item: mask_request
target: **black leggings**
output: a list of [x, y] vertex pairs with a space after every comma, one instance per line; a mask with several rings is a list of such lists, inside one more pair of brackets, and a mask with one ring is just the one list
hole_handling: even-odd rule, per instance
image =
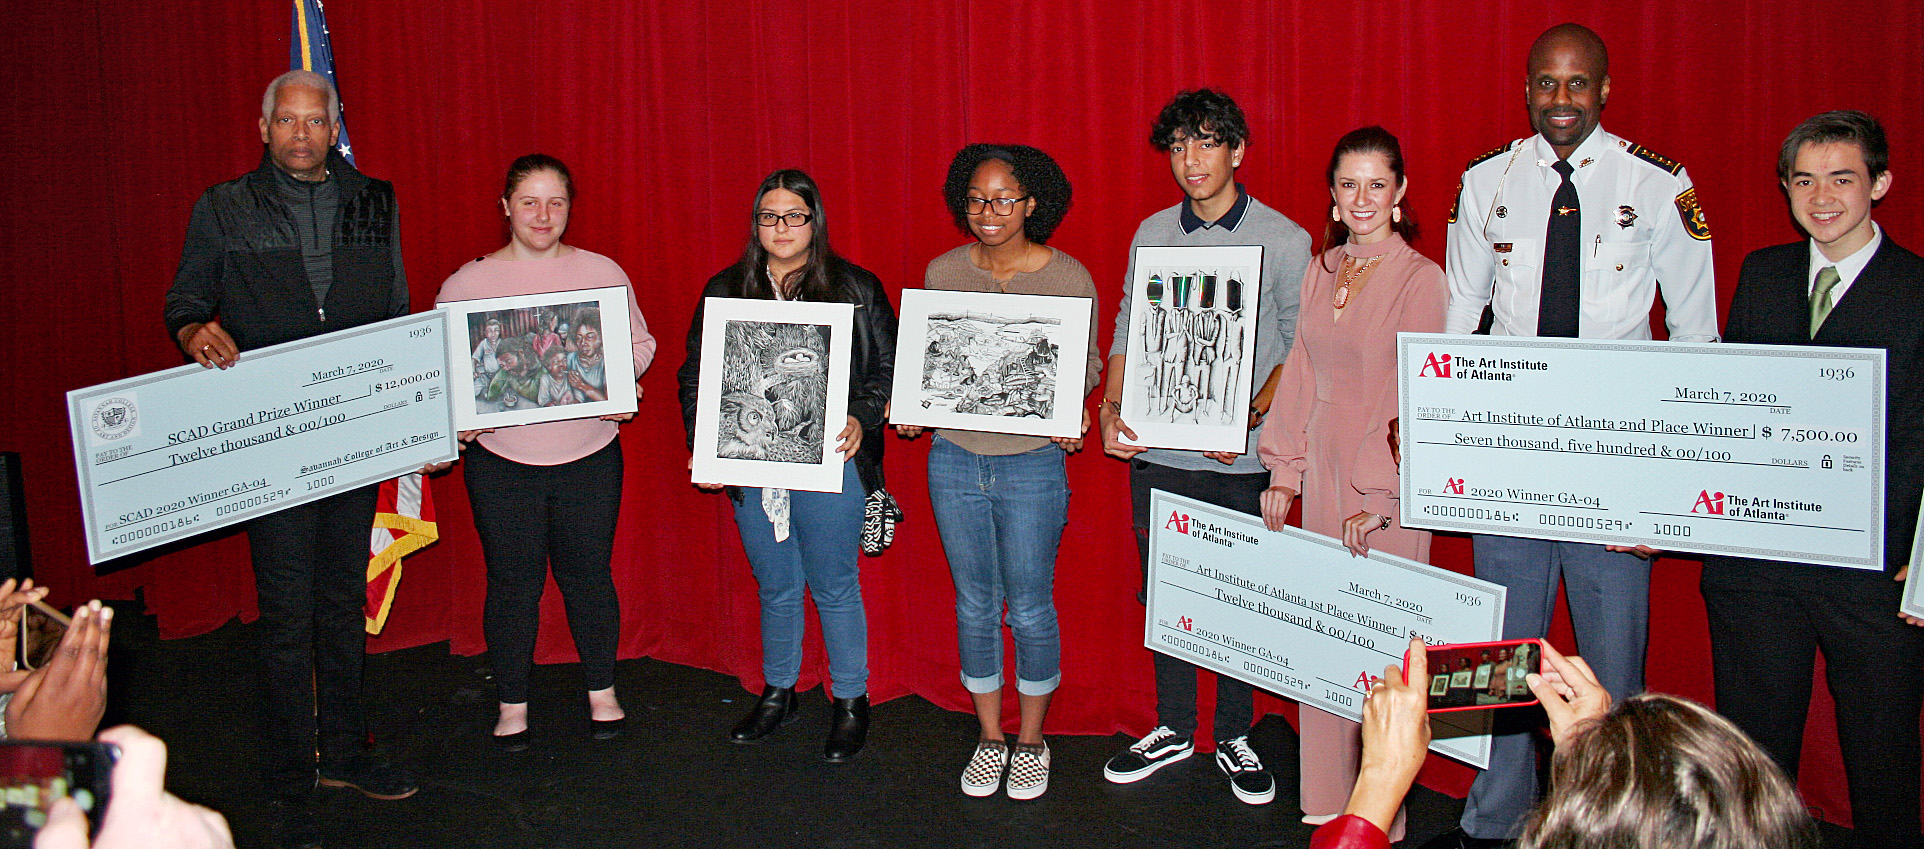
[[586, 690], [611, 688], [620, 614], [610, 568], [613, 540], [621, 498], [623, 459], [618, 440], [585, 458], [554, 466], [529, 465], [506, 459], [473, 442], [466, 451], [465, 480], [486, 563], [488, 583], [483, 625], [501, 702], [525, 703], [539, 616], [539, 603], [550, 566], [559, 586], [582, 665]]

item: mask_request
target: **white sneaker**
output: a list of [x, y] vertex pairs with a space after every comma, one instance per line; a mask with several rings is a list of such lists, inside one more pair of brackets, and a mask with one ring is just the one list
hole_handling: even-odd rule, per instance
[[993, 795], [1002, 785], [1004, 773], [1008, 766], [1010, 758], [1009, 748], [1006, 742], [998, 740], [982, 740], [978, 744], [960, 779], [961, 789], [966, 795], [979, 798]]

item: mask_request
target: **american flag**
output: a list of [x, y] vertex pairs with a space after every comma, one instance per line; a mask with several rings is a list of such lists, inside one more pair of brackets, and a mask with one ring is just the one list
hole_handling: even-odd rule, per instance
[[[366, 573], [367, 591], [364, 611], [366, 632], [377, 635], [384, 628], [402, 573], [402, 558], [438, 540], [438, 531], [431, 496], [424, 476], [415, 473], [382, 483], [378, 496], [377, 510], [370, 536], [370, 557]], [[327, 77], [339, 90], [328, 27], [320, 0], [293, 0], [292, 36], [290, 42], [290, 68], [313, 71]], [[336, 148], [351, 165], [355, 163], [343, 112]]]

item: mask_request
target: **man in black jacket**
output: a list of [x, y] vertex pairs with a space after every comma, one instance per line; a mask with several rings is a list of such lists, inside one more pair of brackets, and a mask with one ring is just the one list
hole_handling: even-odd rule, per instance
[[1885, 553], [1882, 571], [1837, 568], [1718, 555], [1706, 558], [1701, 582], [1711, 630], [1717, 708], [1759, 743], [1793, 778], [1797, 775], [1816, 652], [1823, 652], [1836, 716], [1857, 846], [1910, 847], [1919, 845], [1920, 708], [1924, 708], [1924, 634], [1898, 618], [1902, 583], [1924, 491], [1924, 273], [1924, 259], [1899, 246], [1871, 218], [1872, 209], [1891, 187], [1885, 131], [1862, 112], [1840, 111], [1816, 115], [1791, 132], [1780, 152], [1779, 174], [1795, 220], [1808, 240], [1757, 250], [1746, 257], [1723, 336], [1726, 342], [1880, 348], [1887, 352]]
[[[177, 276], [165, 302], [165, 321], [182, 352], [205, 367], [230, 368], [243, 351], [402, 316], [410, 307], [401, 259], [396, 202], [391, 184], [359, 174], [333, 147], [339, 132], [339, 98], [328, 79], [308, 71], [291, 71], [275, 79], [265, 91], [260, 128], [266, 150], [256, 170], [206, 190], [193, 208]], [[247, 526], [261, 617], [255, 629], [266, 687], [266, 728], [270, 739], [265, 781], [279, 814], [278, 838], [283, 847], [320, 846], [320, 835], [308, 799], [316, 784], [351, 787], [377, 799], [402, 799], [418, 790], [413, 778], [363, 749], [367, 736], [361, 699], [365, 573], [377, 487], [367, 486], [254, 519]]]

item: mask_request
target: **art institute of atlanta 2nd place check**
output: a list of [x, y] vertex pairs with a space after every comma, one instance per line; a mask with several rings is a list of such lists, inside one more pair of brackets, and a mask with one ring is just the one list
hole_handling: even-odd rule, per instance
[[1494, 337], [1399, 333], [1402, 453], [1402, 520], [1405, 526], [1753, 557], [1861, 569], [1883, 568], [1885, 428], [1885, 351], [1875, 349]]
[[403, 474], [457, 456], [446, 380], [448, 361], [446, 312], [437, 310], [246, 352], [227, 370], [188, 365], [67, 393], [90, 561], [100, 562]]
[[[1493, 641], [1500, 638], [1507, 594], [1501, 586], [1373, 550], [1367, 557], [1353, 557], [1340, 541], [1293, 528], [1270, 532], [1259, 518], [1157, 490], [1153, 492], [1145, 646], [1354, 720], [1360, 720], [1364, 697], [1389, 664], [1401, 664], [1410, 639], [1421, 636], [1429, 644]], [[1490, 710], [1432, 715], [1432, 749], [1483, 769], [1488, 763]]]

